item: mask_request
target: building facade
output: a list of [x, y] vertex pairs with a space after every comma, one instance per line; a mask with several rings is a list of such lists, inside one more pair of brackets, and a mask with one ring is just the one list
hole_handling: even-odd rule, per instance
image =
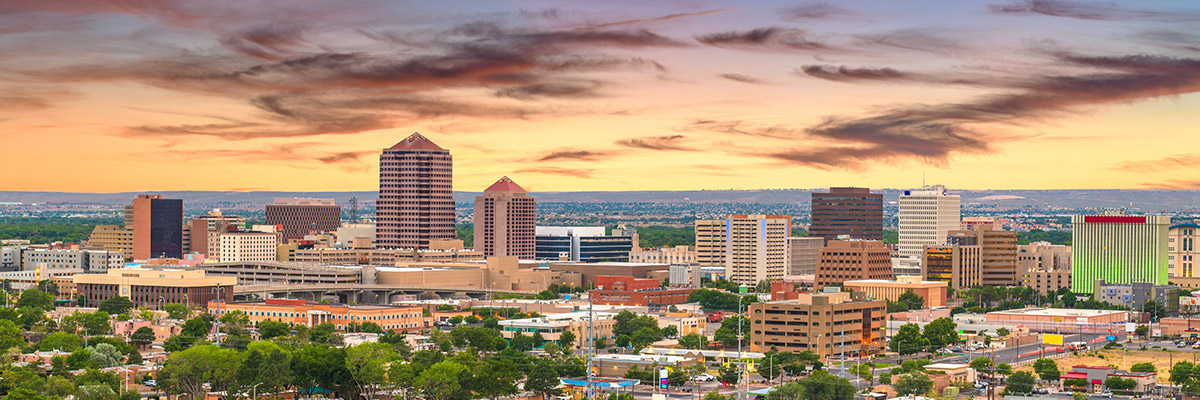
[[257, 232], [227, 232], [218, 234], [216, 260], [223, 262], [269, 262], [278, 260], [279, 236], [275, 233]]
[[539, 260], [553, 260], [591, 262], [607, 261], [626, 262], [633, 247], [632, 242], [633, 238], [628, 236], [611, 236], [605, 234], [605, 227], [578, 227], [536, 226], [535, 231], [535, 258]]
[[535, 258], [536, 244], [536, 201], [523, 188], [505, 176], [486, 189], [483, 195], [475, 197], [474, 210], [474, 247], [486, 256], [513, 256], [523, 259], [531, 260]]
[[959, 195], [949, 195], [944, 186], [927, 186], [919, 190], [905, 191], [899, 198], [898, 218], [899, 224], [899, 232], [898, 255], [903, 258], [920, 259], [925, 245], [935, 246], [945, 244], [947, 236], [950, 231], [959, 229], [961, 225], [961, 201]]
[[750, 351], [763, 352], [774, 349], [796, 353], [811, 350], [823, 360], [832, 355], [855, 357], [880, 353], [884, 347], [886, 303], [880, 300], [870, 301], [852, 301], [849, 293], [835, 293], [801, 294], [798, 299], [751, 304], [749, 310], [751, 325], [751, 339]]
[[781, 279], [786, 275], [790, 256], [787, 251], [787, 242], [791, 229], [791, 217], [778, 215], [729, 215], [726, 219], [726, 243], [725, 256], [726, 278], [735, 283], [752, 286], [761, 281]]
[[982, 285], [1007, 287], [1017, 285], [1019, 281], [1017, 232], [990, 229], [990, 225], [974, 225], [972, 230], [959, 230], [951, 231], [947, 239], [949, 244], [972, 245], [980, 245], [981, 251]]
[[872, 240], [882, 240], [883, 220], [883, 194], [871, 193], [869, 188], [843, 187], [833, 187], [827, 192], [811, 192], [811, 223], [809, 229], [809, 236], [822, 238], [826, 240], [837, 240], [839, 236], [846, 235], [853, 239]]
[[301, 238], [311, 232], [330, 232], [336, 230], [341, 224], [341, 207], [335, 204], [334, 199], [320, 198], [276, 198], [273, 204], [265, 205], [265, 216], [266, 224], [280, 226], [285, 238]]
[[249, 302], [219, 302], [211, 301], [207, 303], [207, 312], [218, 317], [234, 311], [240, 311], [248, 317], [252, 326], [267, 320], [271, 320], [310, 327], [325, 323], [332, 324], [338, 330], [344, 330], [353, 325], [361, 325], [368, 322], [377, 324], [386, 332], [395, 332], [418, 331], [433, 327], [433, 316], [425, 317], [421, 306], [319, 304], [300, 299], [267, 299], [263, 301]]
[[28, 270], [41, 269], [71, 269], [80, 270], [86, 273], [102, 273], [111, 268], [119, 268], [124, 267], [125, 259], [123, 252], [100, 250], [70, 249], [26, 249], [21, 253], [23, 259], [22, 264], [24, 269]]
[[1033, 288], [1039, 293], [1043, 295], [1056, 291], [1063, 287], [1069, 288], [1071, 283], [1071, 246], [1059, 245], [1052, 245], [1046, 242], [1037, 242], [1027, 245], [1018, 245], [1018, 257], [1019, 285]]
[[1099, 301], [1113, 305], [1120, 306], [1133, 311], [1148, 312], [1144, 307], [1147, 301], [1152, 301], [1164, 306], [1168, 316], [1179, 316], [1179, 287], [1174, 285], [1157, 285], [1146, 282], [1136, 282], [1129, 284], [1108, 283], [1101, 279], [1095, 281], [1093, 294], [1095, 298]]
[[1200, 260], [1195, 257], [1200, 254], [1196, 250], [1196, 243], [1200, 236], [1200, 224], [1191, 222], [1169, 226], [1168, 234], [1168, 274], [1172, 277], [1182, 277], [1186, 278], [1200, 276], [1194, 268], [1195, 263]]
[[454, 201], [452, 196], [453, 164], [451, 154], [417, 132], [384, 151], [380, 157], [380, 184], [379, 195], [376, 205], [376, 246], [387, 248], [426, 248], [431, 240], [456, 239]]
[[1089, 295], [1095, 289], [1094, 284], [1096, 280], [1102, 279], [1110, 283], [1146, 282], [1161, 285], [1168, 284], [1168, 232], [1170, 216], [1130, 216], [1119, 213], [1111, 212], [1098, 215], [1072, 217], [1072, 292]]
[[703, 267], [725, 267], [726, 237], [726, 225], [724, 220], [696, 220], [694, 223], [694, 228], [696, 248], [696, 262]]
[[112, 297], [123, 296], [131, 299], [135, 306], [156, 309], [167, 303], [177, 303], [195, 306], [201, 306], [219, 298], [223, 301], [232, 301], [236, 278], [207, 276], [203, 270], [121, 268], [108, 270], [105, 274], [78, 274], [73, 277], [79, 295], [84, 298], [84, 306], [95, 306]]
[[613, 344], [615, 337], [612, 332], [615, 325], [614, 314], [610, 313], [594, 312], [590, 313], [586, 310], [568, 313], [550, 314], [535, 318], [504, 320], [500, 321], [501, 335], [510, 341], [515, 334], [531, 336], [535, 333], [539, 333], [545, 341], [559, 341], [563, 332], [570, 331], [576, 336], [575, 348], [583, 349], [591, 343], [602, 341], [607, 344]]
[[921, 264], [921, 275], [925, 280], [947, 282], [949, 287], [957, 291], [981, 285], [982, 277], [981, 255], [982, 251], [981, 245], [942, 245], [940, 246], [925, 246]]
[[648, 307], [652, 311], [664, 308], [671, 305], [686, 303], [688, 297], [694, 289], [688, 288], [663, 288], [659, 279], [639, 279], [632, 276], [596, 276], [596, 289], [589, 290], [589, 296], [594, 296], [593, 303], [605, 305], [642, 306]]
[[885, 247], [882, 241], [833, 240], [821, 251], [814, 283], [815, 287], [819, 289], [829, 284], [840, 283], [851, 280], [890, 280], [894, 279], [891, 262], [891, 251]]
[[218, 210], [213, 210], [205, 214], [194, 217], [186, 227], [189, 234], [189, 245], [185, 250], [191, 252], [196, 252], [210, 256], [215, 256], [215, 253], [210, 253], [209, 246], [214, 245], [218, 234], [240, 229], [246, 222], [244, 218], [236, 215], [227, 215]]
[[924, 300], [924, 308], [943, 307], [947, 305], [948, 283], [940, 281], [924, 281], [919, 277], [897, 277], [896, 280], [857, 280], [844, 282], [843, 286], [848, 289], [853, 289], [853, 297], [875, 300], [897, 301], [901, 295], [910, 290]]
[[826, 239], [819, 237], [808, 236], [810, 237], [788, 237], [789, 268], [788, 275], [792, 276], [809, 275], [815, 275], [820, 256], [821, 250], [825, 246]]
[[630, 252], [629, 262], [646, 263], [677, 264], [693, 264], [697, 263], [697, 252], [694, 246], [682, 246], [667, 247], [635, 250]]
[[139, 195], [126, 210], [132, 210], [133, 216], [132, 220], [133, 260], [144, 260], [152, 258], [178, 258], [182, 256], [183, 244], [183, 201], [179, 199], [163, 199], [161, 195]]

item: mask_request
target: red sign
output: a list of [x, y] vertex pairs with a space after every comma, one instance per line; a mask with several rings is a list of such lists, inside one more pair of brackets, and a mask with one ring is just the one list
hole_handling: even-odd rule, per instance
[[1145, 223], [1147, 218], [1143, 216], [1084, 216], [1084, 223]]

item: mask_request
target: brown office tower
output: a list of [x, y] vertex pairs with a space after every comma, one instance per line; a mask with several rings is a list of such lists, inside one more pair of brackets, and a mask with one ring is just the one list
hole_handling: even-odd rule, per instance
[[1019, 282], [1018, 275], [1018, 255], [1017, 232], [1013, 231], [993, 230], [987, 225], [977, 225], [970, 230], [950, 231], [946, 242], [952, 245], [977, 245], [981, 247], [980, 259], [981, 271], [981, 284], [985, 286], [1016, 286]]
[[894, 278], [891, 261], [891, 253], [882, 241], [835, 240], [830, 242], [821, 251], [815, 278], [815, 286], [818, 290], [826, 285], [853, 280], [875, 279], [890, 280]]
[[828, 193], [812, 192], [811, 197], [811, 225], [809, 229], [809, 236], [822, 237], [828, 241], [838, 239], [838, 235], [847, 235], [852, 239], [875, 240], [882, 240], [883, 214], [883, 194], [872, 194], [868, 188], [834, 187]]
[[[132, 211], [133, 216], [132, 220], [133, 260], [146, 260], [152, 258], [178, 258], [182, 256], [183, 219], [183, 204], [181, 199], [163, 199], [161, 195], [139, 195], [126, 210], [127, 213]], [[127, 220], [131, 219], [126, 215]]]
[[414, 133], [406, 139], [383, 151], [380, 157], [380, 182], [379, 195], [376, 206], [377, 222], [377, 247], [388, 248], [428, 248], [430, 240], [455, 239], [455, 205], [452, 195], [452, 158], [449, 152], [418, 133]]
[[485, 190], [483, 196], [477, 196], [474, 203], [474, 246], [476, 250], [481, 250], [485, 256], [514, 256], [520, 259], [531, 260], [535, 258], [535, 242], [536, 208], [535, 199], [508, 177], [503, 177]]
[[334, 204], [334, 199], [292, 198], [276, 198], [273, 204], [266, 205], [265, 212], [266, 225], [272, 225], [281, 226], [284, 238], [302, 238], [311, 232], [333, 232], [340, 226], [341, 216], [341, 207]]
[[749, 306], [751, 334], [750, 352], [764, 352], [775, 349], [781, 352], [799, 353], [805, 351], [813, 351], [824, 362], [830, 356], [856, 357], [879, 353], [884, 349], [886, 302], [882, 300], [853, 301], [849, 292], [835, 293], [800, 294], [798, 299], [753, 303]]

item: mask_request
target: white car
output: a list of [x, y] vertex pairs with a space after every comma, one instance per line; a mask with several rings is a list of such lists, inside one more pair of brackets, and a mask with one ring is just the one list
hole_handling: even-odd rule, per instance
[[696, 376], [692, 379], [696, 381], [707, 382], [712, 381], [716, 379], [716, 377], [712, 375], [706, 374], [703, 374]]

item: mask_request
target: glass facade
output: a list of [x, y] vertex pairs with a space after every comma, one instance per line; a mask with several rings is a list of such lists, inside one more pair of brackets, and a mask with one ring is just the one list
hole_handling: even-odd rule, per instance
[[150, 201], [151, 229], [149, 248], [151, 257], [182, 258], [183, 204], [183, 199], [154, 199]]

